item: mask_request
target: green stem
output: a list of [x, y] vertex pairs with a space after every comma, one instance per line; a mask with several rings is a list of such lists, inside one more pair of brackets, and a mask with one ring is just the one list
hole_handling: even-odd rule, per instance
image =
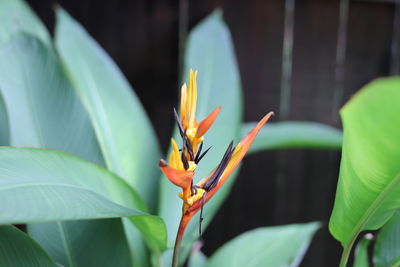
[[347, 265], [348, 260], [352, 249], [357, 237], [357, 235], [355, 235], [350, 241], [345, 247], [344, 245], [344, 250], [343, 250], [340, 262], [339, 267], [346, 267]]
[[179, 263], [179, 258], [180, 246], [184, 233], [189, 222], [192, 216], [188, 215], [183, 215], [181, 218], [181, 219], [175, 242], [173, 255], [172, 266], [173, 267], [178, 267]]
[[339, 267], [346, 267], [350, 254], [352, 246], [348, 246], [344, 248], [341, 258], [340, 262]]

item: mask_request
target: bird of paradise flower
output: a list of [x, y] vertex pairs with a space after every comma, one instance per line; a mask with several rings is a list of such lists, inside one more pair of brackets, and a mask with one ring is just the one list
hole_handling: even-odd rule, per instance
[[173, 256], [172, 265], [174, 267], [178, 265], [180, 245], [187, 226], [192, 217], [200, 210], [200, 219], [199, 232], [201, 236], [201, 227], [203, 206], [210, 200], [226, 181], [246, 154], [255, 138], [260, 130], [273, 114], [273, 111], [266, 114], [252, 130], [234, 147], [232, 141], [229, 145], [225, 153], [220, 162], [208, 176], [201, 180], [197, 184], [193, 184], [193, 179], [196, 169], [202, 158], [206, 155], [210, 148], [203, 152], [203, 146], [204, 136], [216, 119], [222, 107], [218, 107], [208, 115], [205, 119], [198, 123], [196, 119], [197, 91], [196, 76], [197, 78], [197, 71], [190, 70], [189, 79], [189, 86], [183, 85], [181, 91], [181, 95], [180, 110], [179, 115], [174, 108], [175, 119], [182, 139], [182, 148], [179, 148], [175, 140], [171, 139], [172, 147], [172, 151], [169, 157], [169, 165], [163, 158], [159, 162], [159, 168], [172, 183], [182, 188], [182, 192], [179, 193], [179, 197], [183, 200], [182, 215], [176, 237]]

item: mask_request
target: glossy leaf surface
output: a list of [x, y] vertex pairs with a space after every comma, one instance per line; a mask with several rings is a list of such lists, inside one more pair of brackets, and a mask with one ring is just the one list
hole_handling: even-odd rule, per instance
[[400, 166], [398, 162], [400, 155], [400, 108], [400, 78], [387, 78], [376, 80], [367, 85], [359, 92], [342, 108], [341, 113], [344, 129], [342, 155], [339, 179], [334, 207], [329, 224], [330, 231], [335, 238], [340, 241], [345, 249], [342, 260], [343, 267], [356, 238], [361, 231], [377, 229], [383, 226], [400, 206]]

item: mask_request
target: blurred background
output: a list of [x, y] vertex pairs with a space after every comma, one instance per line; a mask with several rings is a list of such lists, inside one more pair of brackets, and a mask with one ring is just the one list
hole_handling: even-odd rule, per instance
[[[216, 8], [221, 8], [232, 35], [241, 74], [245, 102], [244, 121], [257, 121], [268, 111], [273, 110], [276, 114], [272, 121], [293, 120], [304, 120], [324, 123], [340, 128], [339, 109], [358, 89], [376, 77], [400, 74], [400, 2], [391, 1], [307, 0], [296, 0], [242, 1], [238, 0], [168, 1], [123, 0], [119, 1], [69, 0], [56, 1], [76, 18], [113, 58], [131, 83], [149, 115], [161, 143], [162, 149], [166, 153], [174, 124], [171, 109], [177, 102], [181, 82], [178, 73], [183, 42], [187, 31]], [[203, 251], [209, 255], [225, 242], [245, 231], [258, 227], [320, 220], [325, 224], [314, 239], [301, 266], [337, 266], [340, 258], [341, 246], [329, 234], [327, 226], [334, 199], [340, 159], [340, 151], [301, 149], [260, 152], [246, 158], [231, 194], [205, 233]], [[53, 0], [27, 0], [52, 32], [54, 24]]]

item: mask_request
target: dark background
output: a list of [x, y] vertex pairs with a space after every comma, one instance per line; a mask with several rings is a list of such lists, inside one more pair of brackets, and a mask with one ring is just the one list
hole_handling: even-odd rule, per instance
[[[400, 8], [390, 1], [330, 1], [326, 0], [248, 1], [235, 0], [229, 1], [187, 1], [128, 1], [63, 0], [57, 2], [82, 24], [88, 31], [114, 59], [135, 89], [153, 123], [165, 153], [173, 126], [172, 116], [166, 116], [177, 101], [178, 83], [178, 61], [179, 21], [183, 22], [181, 30], [185, 31], [185, 17], [189, 30], [217, 7], [223, 8], [225, 19], [232, 33], [242, 79], [245, 104], [244, 115], [245, 121], [255, 121], [268, 110], [276, 111], [275, 121], [286, 120], [304, 120], [320, 122], [340, 127], [340, 121], [337, 114], [340, 106], [362, 86], [374, 78], [398, 73], [400, 31], [392, 25], [400, 25]], [[338, 266], [341, 250], [340, 245], [328, 233], [327, 224], [333, 204], [340, 160], [340, 152], [304, 149], [285, 150], [261, 152], [246, 158], [237, 181], [229, 198], [205, 233], [203, 250], [208, 256], [225, 242], [243, 232], [257, 227], [319, 220], [324, 222], [324, 228], [318, 232], [301, 266]], [[28, 0], [29, 3], [52, 32], [54, 23], [53, 0]], [[283, 57], [284, 32], [288, 41], [292, 30], [293, 34], [292, 56]], [[282, 73], [283, 64], [291, 65], [291, 73]], [[284, 86], [291, 93], [286, 97], [280, 97]], [[289, 7], [294, 1], [295, 5], [292, 14]], [[282, 110], [282, 105], [288, 106], [287, 113]]]

